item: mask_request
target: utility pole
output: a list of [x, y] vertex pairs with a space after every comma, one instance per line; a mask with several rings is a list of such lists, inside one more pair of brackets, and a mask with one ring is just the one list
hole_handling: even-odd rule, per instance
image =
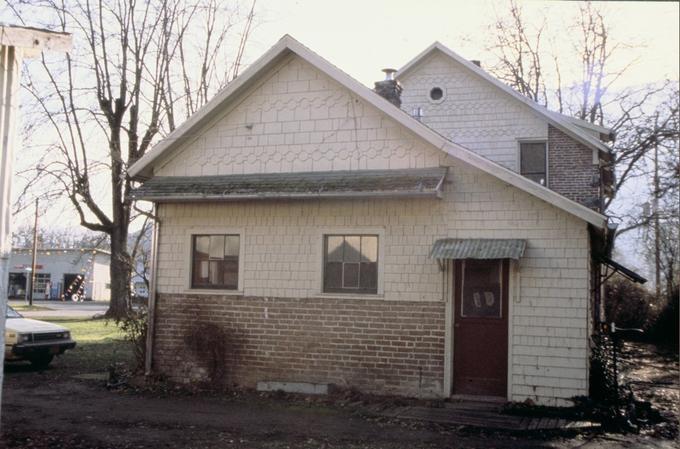
[[659, 189], [660, 191], [659, 180], [658, 153], [658, 142], [654, 148], [654, 176], [653, 181], [654, 185], [653, 190], [653, 212], [655, 247], [654, 251], [655, 263], [655, 290], [657, 301], [661, 298], [661, 273], [660, 248], [661, 244], [660, 237], [659, 202]]
[[33, 292], [35, 283], [37, 263], [38, 232], [38, 215], [39, 199], [36, 198], [35, 205], [35, 211], [34, 226], [33, 239], [32, 258], [32, 262], [30, 278], [30, 286], [28, 292], [29, 306], [33, 306]]

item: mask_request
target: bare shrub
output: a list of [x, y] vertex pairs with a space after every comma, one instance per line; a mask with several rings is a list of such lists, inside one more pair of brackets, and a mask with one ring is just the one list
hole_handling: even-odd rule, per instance
[[213, 383], [224, 383], [227, 372], [225, 359], [228, 352], [232, 345], [231, 333], [226, 329], [214, 323], [198, 323], [188, 330], [185, 336], [185, 342], [188, 348], [208, 370], [209, 381]]
[[647, 290], [643, 287], [625, 278], [619, 276], [615, 276], [608, 281], [605, 287], [605, 306], [607, 321], [616, 323], [617, 327], [647, 329], [656, 317], [655, 300], [654, 296]]
[[144, 367], [146, 352], [146, 343], [148, 328], [148, 310], [144, 305], [128, 312], [125, 317], [117, 321], [117, 325], [123, 332], [125, 340], [132, 343], [135, 360], [135, 370], [140, 370]]
[[649, 336], [654, 342], [668, 346], [677, 350], [679, 346], [680, 328], [680, 289], [676, 286], [674, 290], [670, 292], [663, 305], [661, 306], [659, 314], [655, 321], [651, 325], [649, 331]]

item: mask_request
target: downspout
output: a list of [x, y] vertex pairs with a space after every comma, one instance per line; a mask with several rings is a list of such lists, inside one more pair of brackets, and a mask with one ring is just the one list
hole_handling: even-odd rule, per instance
[[148, 316], [146, 341], [145, 364], [145, 375], [148, 376], [152, 374], [153, 348], [155, 329], [156, 301], [157, 270], [158, 250], [158, 245], [160, 234], [161, 221], [158, 217], [158, 211], [159, 205], [154, 203], [152, 215], [154, 221], [152, 237], [151, 270], [151, 276], [149, 292]]

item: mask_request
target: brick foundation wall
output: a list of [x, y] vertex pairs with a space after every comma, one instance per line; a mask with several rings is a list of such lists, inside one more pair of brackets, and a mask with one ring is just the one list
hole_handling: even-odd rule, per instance
[[306, 298], [302, 299], [204, 295], [159, 294], [157, 303], [153, 361], [155, 371], [179, 382], [207, 380], [211, 371], [210, 362], [190, 349], [189, 335], [211, 323], [223, 329], [229, 337], [222, 370], [226, 382], [252, 387], [259, 381], [313, 382], [335, 384], [341, 387], [353, 387], [366, 392], [428, 397], [441, 396], [444, 371], [444, 303], [371, 300], [343, 298]]
[[599, 167], [592, 163], [592, 150], [577, 142], [553, 126], [549, 126], [548, 133], [548, 166], [549, 188], [563, 195], [592, 209], [599, 210], [600, 206]]

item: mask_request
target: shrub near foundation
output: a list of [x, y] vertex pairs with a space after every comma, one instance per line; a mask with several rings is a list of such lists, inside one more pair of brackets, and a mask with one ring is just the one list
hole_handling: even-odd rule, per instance
[[228, 330], [214, 323], [197, 323], [187, 331], [184, 339], [187, 348], [207, 370], [208, 380], [214, 384], [224, 384], [227, 372], [227, 364], [225, 360], [228, 351], [233, 350], [231, 334]]
[[135, 369], [140, 370], [144, 367], [146, 351], [146, 343], [148, 328], [148, 312], [146, 307], [140, 307], [137, 309], [129, 311], [126, 317], [116, 322], [123, 333], [125, 339], [132, 344], [135, 361]]

